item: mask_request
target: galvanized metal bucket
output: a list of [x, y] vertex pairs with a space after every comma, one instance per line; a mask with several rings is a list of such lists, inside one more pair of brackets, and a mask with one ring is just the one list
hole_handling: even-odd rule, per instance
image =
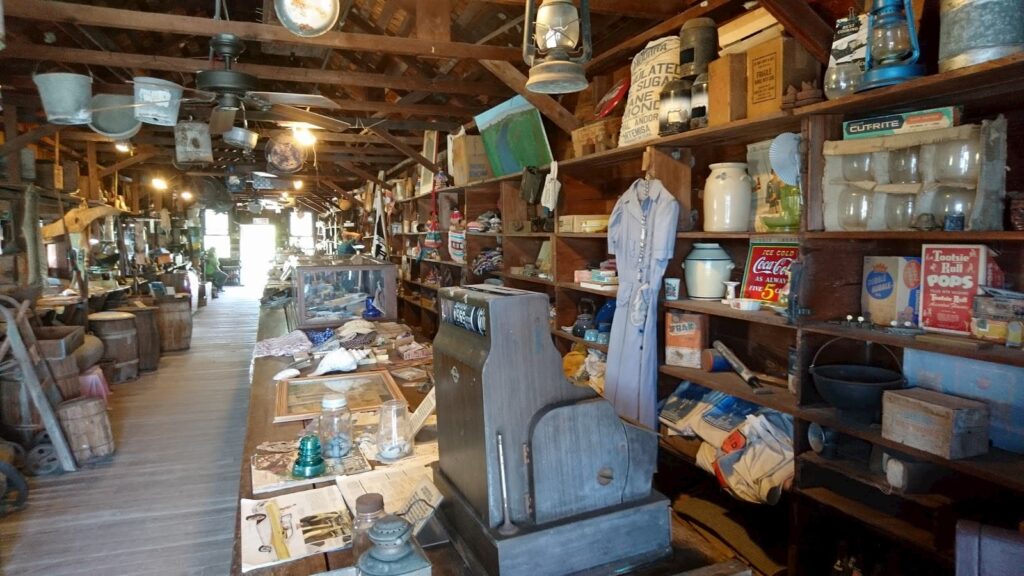
[[92, 121], [91, 99], [92, 95], [91, 91], [92, 77], [81, 74], [58, 72], [52, 73], [34, 74], [33, 80], [37, 86], [48, 121], [53, 124], [64, 125], [81, 125], [88, 124]]
[[157, 78], [147, 77], [134, 77], [134, 88], [135, 118], [146, 123], [163, 126], [172, 126], [176, 125], [183, 89], [178, 84]]
[[98, 94], [92, 97], [92, 120], [89, 126], [93, 131], [115, 141], [126, 140], [138, 133], [141, 128], [141, 121], [135, 118], [134, 107], [134, 97], [130, 95], [110, 94]]
[[1024, 0], [942, 0], [940, 7], [940, 39], [938, 64], [940, 73], [1004, 57], [1024, 51]]

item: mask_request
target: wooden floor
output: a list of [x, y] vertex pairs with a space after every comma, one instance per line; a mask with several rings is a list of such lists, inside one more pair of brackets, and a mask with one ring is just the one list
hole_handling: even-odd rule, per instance
[[0, 575], [224, 575], [230, 569], [241, 458], [248, 406], [249, 367], [259, 311], [257, 298], [246, 296], [237, 286], [195, 313], [191, 351], [164, 354], [157, 372], [146, 373], [136, 381], [115, 386], [109, 409], [117, 450], [111, 460], [76, 473], [32, 479], [28, 508], [0, 520]]

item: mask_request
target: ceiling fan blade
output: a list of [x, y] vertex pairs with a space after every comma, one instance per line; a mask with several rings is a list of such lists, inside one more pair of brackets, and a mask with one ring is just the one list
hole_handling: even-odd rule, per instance
[[307, 123], [312, 124], [333, 132], [342, 132], [347, 130], [353, 126], [350, 123], [324, 115], [282, 104], [273, 104], [269, 112], [277, 116], [283, 120], [287, 120]]
[[271, 103], [291, 106], [319, 108], [337, 110], [341, 107], [332, 100], [321, 95], [311, 94], [300, 94], [276, 92], [248, 92], [248, 96], [257, 98]]
[[218, 106], [212, 110], [209, 122], [210, 134], [222, 134], [230, 130], [234, 123], [235, 117], [237, 113], [237, 109], [233, 108], [225, 108]]

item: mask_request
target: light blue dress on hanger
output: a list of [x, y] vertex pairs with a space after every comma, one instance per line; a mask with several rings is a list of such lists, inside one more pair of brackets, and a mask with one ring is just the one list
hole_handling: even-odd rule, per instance
[[[645, 180], [639, 178], [617, 201], [609, 220], [608, 252], [616, 256], [619, 281], [617, 304], [610, 336], [605, 379], [605, 397], [611, 401], [620, 416], [656, 430], [658, 343], [658, 299], [663, 276], [674, 251], [679, 205], [677, 201], [658, 179], [651, 180], [648, 200], [642, 201], [640, 197], [646, 186]], [[641, 327], [630, 320], [630, 305], [636, 293], [646, 283], [646, 318]], [[647, 235], [642, 280], [638, 280], [637, 269], [639, 264], [643, 215], [647, 212]]]

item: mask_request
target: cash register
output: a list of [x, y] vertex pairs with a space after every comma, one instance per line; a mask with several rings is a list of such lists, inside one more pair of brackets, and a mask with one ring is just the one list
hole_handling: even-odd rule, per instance
[[617, 573], [670, 553], [670, 514], [668, 500], [650, 487], [657, 459], [657, 434], [619, 419], [610, 403], [588, 388], [572, 385], [563, 375], [560, 356], [551, 340], [548, 295], [505, 287], [482, 284], [441, 289], [439, 295], [441, 322], [433, 345], [440, 461], [434, 478], [444, 498], [439, 513], [458, 548], [475, 573], [540, 576], [546, 574]]

